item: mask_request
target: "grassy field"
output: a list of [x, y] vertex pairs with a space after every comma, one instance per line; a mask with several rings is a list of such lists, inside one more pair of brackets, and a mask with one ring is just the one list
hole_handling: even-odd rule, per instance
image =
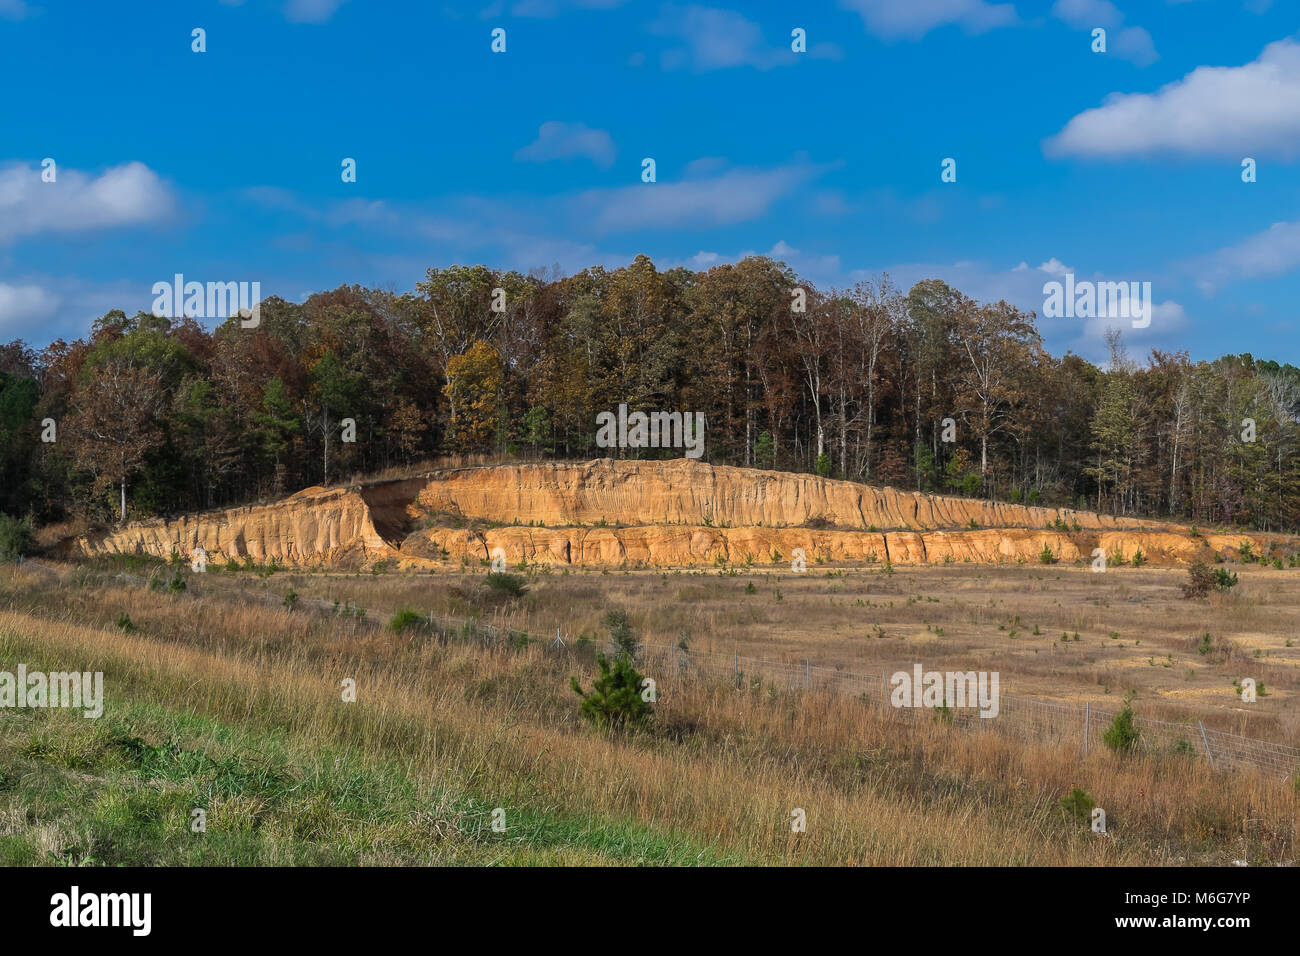
[[[1300, 798], [1294, 781], [1247, 772], [1216, 773], [1196, 759], [1089, 753], [962, 731], [938, 719], [906, 720], [848, 697], [698, 679], [664, 680], [650, 725], [637, 731], [599, 731], [582, 720], [569, 677], [591, 684], [592, 654], [574, 638], [603, 641], [602, 614], [624, 606], [638, 635], [649, 641], [878, 670], [882, 666], [998, 669], [1004, 692], [1099, 701], [1136, 690], [1138, 713], [1195, 714], [1225, 729], [1294, 741], [1297, 652], [1291, 647], [1300, 579], [1295, 573], [1243, 569], [1239, 588], [1208, 603], [1180, 599], [1181, 572], [1129, 569], [1096, 576], [1074, 568], [815, 569], [803, 576], [747, 572], [534, 574], [522, 599], [492, 597], [479, 574], [427, 575], [181, 571], [184, 588], [167, 589], [175, 570], [134, 560], [116, 565], [0, 568], [0, 669], [103, 670], [107, 700], [100, 720], [49, 708], [0, 713], [0, 862], [10, 864], [907, 864], [1294, 864]], [[490, 645], [418, 626], [399, 633], [336, 609], [384, 622], [400, 608], [507, 623], [546, 639], [563, 627], [571, 652]], [[1058, 803], [1076, 785], [1108, 811], [1109, 837], [1096, 837]], [[1263, 680], [1268, 693], [1247, 713], [1231, 685], [1239, 675]], [[791, 831], [796, 808], [806, 814], [807, 832]], [[343, 701], [344, 679], [356, 681], [356, 702]], [[206, 813], [206, 831], [191, 827], [196, 808]], [[1213, 651], [1197, 650], [1208, 630]]]

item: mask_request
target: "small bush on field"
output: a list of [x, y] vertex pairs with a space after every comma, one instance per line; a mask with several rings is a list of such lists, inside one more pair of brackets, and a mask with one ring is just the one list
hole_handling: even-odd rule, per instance
[[484, 584], [492, 595], [507, 598], [520, 598], [527, 593], [529, 589], [522, 576], [506, 572], [491, 572], [485, 577]]
[[643, 677], [633, 666], [628, 657], [620, 656], [611, 664], [604, 653], [598, 653], [596, 658], [600, 673], [593, 682], [592, 691], [584, 692], [575, 676], [571, 677], [571, 687], [582, 700], [580, 707], [582, 716], [598, 728], [619, 728], [642, 724], [650, 716], [651, 706], [641, 697]]
[[1090, 824], [1091, 813], [1095, 806], [1095, 801], [1088, 792], [1074, 785], [1067, 795], [1061, 798], [1060, 805], [1067, 815], [1079, 822], [1085, 824]]
[[187, 582], [179, 570], [177, 570], [166, 586], [168, 593], [175, 594], [183, 592], [187, 589]]
[[1055, 563], [1056, 558], [1049, 545], [1045, 545], [1039, 555], [1040, 564], [1048, 565]]
[[285, 595], [282, 601], [282, 605], [286, 610], [291, 611], [295, 610], [299, 602], [299, 596], [291, 586]]
[[640, 641], [632, 630], [626, 610], [620, 608], [613, 608], [606, 613], [603, 622], [608, 632], [617, 658], [633, 660], [640, 649]]
[[1225, 568], [1212, 568], [1203, 561], [1196, 560], [1188, 568], [1189, 581], [1183, 585], [1183, 596], [1188, 599], [1206, 597], [1212, 590], [1226, 590], [1236, 585], [1239, 581], [1235, 572], [1230, 572]]
[[426, 617], [413, 609], [403, 608], [396, 612], [390, 620], [388, 624], [389, 629], [397, 634], [410, 629], [424, 626], [427, 621]]
[[1140, 734], [1134, 722], [1134, 715], [1131, 705], [1131, 698], [1126, 698], [1122, 708], [1112, 721], [1103, 734], [1103, 742], [1111, 750], [1117, 753], [1129, 753], [1135, 749], [1140, 739]]
[[14, 562], [29, 551], [32, 540], [31, 522], [26, 518], [21, 519], [5, 514], [0, 514], [0, 562]]
[[132, 633], [137, 629], [126, 612], [121, 612], [116, 622], [116, 626], [125, 633]]

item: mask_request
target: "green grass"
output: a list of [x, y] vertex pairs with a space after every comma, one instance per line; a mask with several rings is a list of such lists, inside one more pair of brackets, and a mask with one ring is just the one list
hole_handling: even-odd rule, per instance
[[[492, 811], [502, 803], [444, 781], [421, 779], [390, 755], [363, 754], [355, 748], [327, 748], [264, 723], [232, 726], [200, 714], [174, 711], [147, 699], [148, 675], [123, 675], [111, 682], [129, 695], [105, 699], [112, 718], [86, 719], [77, 711], [23, 709], [7, 712], [0, 726], [0, 865], [466, 865], [737, 864], [751, 861], [718, 855], [707, 847], [637, 823], [569, 812], [522, 788], [518, 796], [504, 804], [506, 831], [492, 830]], [[194, 809], [206, 811], [206, 832], [190, 829]], [[9, 635], [2, 645], [8, 660], [22, 639]]]

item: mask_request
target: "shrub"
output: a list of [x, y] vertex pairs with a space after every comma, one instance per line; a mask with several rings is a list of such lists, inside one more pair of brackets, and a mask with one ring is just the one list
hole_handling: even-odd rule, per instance
[[1214, 568], [1215, 582], [1219, 590], [1226, 590], [1234, 586], [1238, 583], [1238, 578], [1235, 572], [1230, 572], [1225, 568]]
[[631, 628], [627, 613], [623, 608], [613, 608], [606, 613], [603, 620], [618, 659], [633, 660], [640, 649], [640, 642]]
[[1045, 565], [1050, 565], [1056, 562], [1056, 558], [1049, 545], [1045, 545], [1039, 555], [1039, 562]]
[[417, 611], [409, 608], [403, 608], [396, 612], [390, 620], [388, 624], [389, 629], [396, 633], [400, 633], [411, 628], [424, 626], [427, 619]]
[[571, 677], [571, 687], [582, 700], [580, 713], [591, 723], [602, 728], [619, 728], [643, 723], [650, 716], [651, 706], [641, 697], [643, 677], [633, 666], [629, 657], [620, 656], [611, 664], [605, 654], [598, 652], [596, 660], [600, 673], [594, 681], [590, 692], [583, 692], [576, 676]]
[[6, 514], [0, 514], [0, 562], [12, 562], [28, 553], [32, 539], [31, 524], [28, 518], [19, 519]]
[[1204, 561], [1197, 560], [1192, 562], [1188, 569], [1189, 580], [1183, 586], [1183, 596], [1188, 599], [1204, 597], [1217, 585], [1217, 579], [1215, 573]]
[[752, 581], [748, 582], [745, 588], [745, 593], [751, 595], [756, 593], [757, 589]]
[[1133, 711], [1131, 705], [1131, 697], [1126, 697], [1122, 709], [1116, 715], [1103, 734], [1103, 742], [1111, 750], [1117, 753], [1129, 753], [1135, 749], [1140, 739], [1140, 733], [1135, 724]]
[[491, 572], [485, 578], [484, 585], [495, 595], [510, 598], [520, 598], [527, 593], [529, 589], [525, 584], [525, 580], [522, 576], [506, 572]]
[[1148, 560], [1140, 548], [1134, 552], [1132, 559], [1132, 563], [1135, 568], [1143, 565]]
[[132, 633], [137, 629], [126, 612], [121, 612], [116, 622], [116, 626], [125, 633]]
[[1253, 543], [1248, 539], [1242, 539], [1238, 546], [1238, 553], [1242, 560], [1249, 562], [1253, 557]]
[[176, 570], [173, 576], [167, 585], [167, 589], [168, 593], [176, 594], [187, 590], [187, 583], [180, 570]]
[[816, 474], [824, 478], [828, 477], [831, 473], [832, 465], [831, 460], [828, 454], [823, 453], [817, 457], [814, 466]]
[[282, 606], [287, 610], [291, 612], [296, 608], [299, 602], [299, 597], [296, 592], [291, 586], [285, 595], [282, 601]]
[[1060, 805], [1067, 815], [1077, 821], [1084, 824], [1090, 824], [1092, 811], [1095, 807], [1095, 801], [1088, 792], [1076, 786], [1072, 786], [1068, 794], [1060, 799]]

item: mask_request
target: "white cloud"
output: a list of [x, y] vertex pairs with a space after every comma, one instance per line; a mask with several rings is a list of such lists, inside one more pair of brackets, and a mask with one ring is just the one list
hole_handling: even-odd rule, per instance
[[1131, 61], [1140, 66], [1148, 66], [1159, 58], [1150, 35], [1143, 27], [1133, 26], [1121, 28], [1126, 16], [1109, 0], [1057, 0], [1050, 11], [1053, 16], [1080, 30], [1091, 30], [1099, 27], [1108, 30], [1108, 53]]
[[1300, 153], [1300, 44], [1288, 39], [1269, 44], [1255, 61], [1238, 67], [1201, 67], [1152, 94], [1111, 94], [1102, 106], [1075, 115], [1059, 133], [1044, 144], [1046, 154], [1053, 156], [1117, 157], [1161, 152], [1240, 157], [1269, 153], [1291, 158]]
[[1140, 66], [1147, 66], [1159, 59], [1150, 34], [1142, 27], [1135, 26], [1122, 29], [1110, 40], [1109, 51]]
[[868, 31], [885, 39], [904, 38], [918, 40], [933, 29], [948, 25], [957, 25], [969, 33], [975, 34], [1016, 23], [1019, 19], [1012, 3], [990, 3], [985, 0], [841, 0], [842, 6], [855, 11], [861, 16]]
[[527, 162], [545, 162], [553, 160], [585, 157], [604, 169], [612, 165], [617, 152], [610, 134], [605, 130], [589, 128], [583, 124], [549, 121], [540, 125], [537, 140], [515, 152], [515, 160]]
[[626, 0], [519, 0], [509, 8], [512, 15], [521, 17], [538, 18], [552, 18], [566, 12], [580, 10], [609, 10], [619, 6]]
[[0, 336], [7, 340], [30, 323], [44, 321], [54, 314], [59, 304], [59, 297], [37, 285], [13, 285], [0, 282]]
[[[1187, 323], [1187, 312], [1181, 304], [1172, 300], [1152, 303], [1149, 326], [1141, 328], [1135, 328], [1131, 319], [1097, 317], [1086, 319], [1074, 346], [1075, 350], [1087, 354], [1098, 355], [1105, 343], [1106, 333], [1113, 329], [1121, 332], [1123, 341], [1130, 344], [1155, 345], [1170, 341], [1168, 336], [1183, 329]], [[1060, 322], [1072, 320], [1057, 319], [1049, 321]]]
[[841, 256], [834, 254], [824, 256], [806, 253], [791, 246], [783, 240], [779, 240], [766, 254], [769, 258], [784, 262], [799, 274], [819, 283], [826, 283], [841, 274], [842, 268]]
[[1056, 0], [1051, 11], [1051, 15], [1077, 29], [1089, 29], [1099, 27], [1110, 29], [1119, 25], [1125, 17], [1110, 0]]
[[[683, 8], [668, 4], [663, 7], [659, 20], [650, 25], [650, 32], [682, 41], [686, 45], [665, 50], [660, 57], [661, 66], [669, 70], [687, 67], [697, 72], [734, 67], [749, 66], [762, 70], [795, 63], [798, 57], [787, 44], [772, 46], [766, 43], [760, 26], [736, 12], [692, 5]], [[831, 56], [834, 52], [823, 50], [818, 56]]]
[[18, 21], [26, 18], [32, 11], [23, 0], [0, 0], [0, 19]]
[[1300, 268], [1300, 221], [1282, 221], [1233, 245], [1225, 247], [1207, 256], [1190, 261], [1187, 266], [1195, 276], [1198, 287], [1207, 294], [1212, 294], [1217, 287], [1232, 281], [1257, 278], [1269, 278], [1290, 273]]
[[323, 23], [328, 21], [347, 0], [287, 0], [285, 11], [286, 19], [292, 22], [303, 23]]
[[785, 263], [803, 278], [819, 286], [827, 288], [844, 284], [844, 274], [840, 255], [821, 255], [806, 253], [792, 246], [784, 240], [779, 240], [767, 251], [761, 253], [753, 249], [742, 249], [734, 253], [723, 253], [702, 250], [683, 260], [665, 256], [660, 265], [661, 271], [682, 266], [698, 271], [706, 271], [718, 265], [733, 264], [750, 257], [761, 255]]
[[73, 232], [127, 226], [164, 219], [173, 212], [175, 200], [170, 187], [154, 172], [137, 161], [105, 170], [97, 177], [72, 169], [58, 168], [56, 182], [43, 182], [40, 169], [15, 162], [0, 168], [0, 242], [47, 232]]
[[60, 337], [70, 340], [84, 335], [92, 320], [113, 309], [122, 309], [128, 313], [151, 308], [151, 283], [122, 281], [104, 282], [86, 280], [76, 276], [40, 274], [0, 281], [0, 342], [20, 338], [39, 346]]
[[577, 211], [589, 218], [597, 232], [617, 232], [648, 228], [691, 227], [705, 228], [753, 220], [767, 213], [774, 203], [817, 174], [818, 169], [806, 162], [768, 169], [732, 169], [712, 178], [672, 182], [641, 183], [624, 187], [590, 190], [576, 197]]

